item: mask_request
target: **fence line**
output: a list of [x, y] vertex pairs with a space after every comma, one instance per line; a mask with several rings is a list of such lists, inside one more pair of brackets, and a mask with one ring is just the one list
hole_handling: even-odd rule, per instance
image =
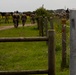
[[54, 42], [55, 35], [54, 37], [55, 33], [55, 31], [53, 29], [48, 31], [48, 36], [46, 37], [31, 37], [33, 38], [28, 37], [24, 38], [26, 37], [18, 37], [14, 38], [16, 37], [10, 38], [4, 38], [6, 37], [0, 38], [0, 42], [31, 42], [36, 41], [34, 42], [39, 41], [48, 41], [48, 70], [44, 70], [30, 71], [0, 71], [0, 75], [13, 75], [17, 74], [15, 75], [29, 74], [42, 74], [55, 75], [55, 42], [54, 44], [55, 40]]
[[[64, 69], [65, 68], [67, 64], [65, 63], [67, 63], [66, 58], [66, 27], [70, 28], [69, 27], [71, 26], [67, 26], [66, 23], [67, 20], [66, 20], [65, 16], [64, 16], [61, 21], [62, 27], [62, 54], [61, 58], [62, 56], [61, 60], [62, 58], [61, 65], [61, 69]], [[39, 30], [40, 36], [47, 36], [47, 33], [48, 29], [54, 29], [54, 18], [52, 17], [51, 16], [48, 21], [48, 18], [44, 17], [39, 17], [39, 28], [40, 26]], [[50, 28], [49, 26], [48, 22], [49, 24], [50, 22]], [[44, 28], [46, 31], [44, 33]]]

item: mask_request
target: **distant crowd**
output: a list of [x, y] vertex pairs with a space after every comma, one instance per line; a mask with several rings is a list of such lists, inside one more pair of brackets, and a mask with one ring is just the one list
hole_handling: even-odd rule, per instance
[[[59, 19], [66, 18], [68, 21], [69, 17], [69, 11], [70, 13], [69, 9], [66, 10], [64, 10], [60, 12], [56, 12], [55, 14], [55, 12], [51, 13], [49, 13], [53, 15], [46, 16], [45, 17], [43, 13], [38, 15], [37, 14], [32, 12], [33, 13], [27, 13], [25, 12], [21, 13], [17, 11], [12, 12], [8, 13], [10, 12], [7, 12], [3, 13], [5, 12], [0, 12], [0, 22], [1, 24], [1, 20], [4, 19], [4, 21], [2, 22], [9, 23], [9, 21], [10, 19], [11, 20], [10, 18], [9, 20], [9, 15], [10, 16], [12, 17], [12, 22], [13, 22], [15, 28], [17, 28], [19, 24], [19, 22], [21, 22], [23, 27], [26, 23], [27, 17], [28, 15], [30, 17], [30, 21], [33, 25], [36, 21], [38, 25], [39, 23], [39, 17], [42, 17], [40, 16], [44, 17], [42, 18], [47, 17], [49, 21], [50, 16], [51, 17], [56, 17], [61, 18]], [[40, 12], [40, 11], [39, 10], [39, 12]], [[42, 16], [42, 15], [43, 15], [44, 16]]]
[[[14, 25], [15, 28], [17, 28], [19, 24], [20, 19], [23, 26], [24, 26], [26, 22], [27, 18], [27, 14], [25, 12], [21, 13], [20, 13], [17, 11], [16, 11], [12, 13], [0, 13], [0, 18], [1, 16], [0, 20], [0, 22], [2, 18], [5, 17], [4, 20], [5, 18], [4, 22], [7, 23], [9, 23], [9, 16], [13, 17], [12, 18], [12, 21]], [[35, 20], [35, 14], [31, 13], [33, 14], [29, 14], [30, 20], [30, 21], [33, 25], [36, 21], [35, 22], [36, 18]]]

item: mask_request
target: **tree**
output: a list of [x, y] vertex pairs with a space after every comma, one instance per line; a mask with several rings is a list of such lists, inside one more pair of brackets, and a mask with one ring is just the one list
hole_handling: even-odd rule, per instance
[[50, 14], [45, 8], [41, 7], [39, 8], [35, 11], [35, 12], [37, 16], [45, 16], [43, 17], [47, 16], [47, 18]]

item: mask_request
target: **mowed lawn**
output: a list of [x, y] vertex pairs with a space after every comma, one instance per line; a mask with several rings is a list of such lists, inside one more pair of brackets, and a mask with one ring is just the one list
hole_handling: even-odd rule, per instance
[[[48, 55], [48, 46], [46, 42], [7, 42], [5, 43], [1, 42], [0, 45], [0, 70], [10, 70], [8, 71], [13, 70], [31, 70], [46, 69], [44, 70], [48, 69], [48, 59], [47, 61]], [[39, 35], [39, 31], [38, 31], [36, 26], [31, 26], [33, 27], [20, 27], [16, 29], [16, 28], [9, 29], [0, 31], [0, 37], [38, 37]], [[69, 68], [65, 68], [62, 72], [61, 69], [61, 50], [57, 50], [59, 51], [56, 51], [56, 75], [69, 75]]]

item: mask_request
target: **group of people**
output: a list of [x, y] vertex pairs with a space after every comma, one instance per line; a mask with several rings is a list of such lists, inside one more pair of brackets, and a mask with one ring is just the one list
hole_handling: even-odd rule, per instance
[[[19, 11], [15, 12], [14, 11], [13, 18], [14, 27], [17, 28], [19, 24], [20, 16], [18, 12]], [[24, 13], [22, 13], [21, 17], [22, 25], [24, 26], [26, 22], [27, 18], [26, 14]]]

